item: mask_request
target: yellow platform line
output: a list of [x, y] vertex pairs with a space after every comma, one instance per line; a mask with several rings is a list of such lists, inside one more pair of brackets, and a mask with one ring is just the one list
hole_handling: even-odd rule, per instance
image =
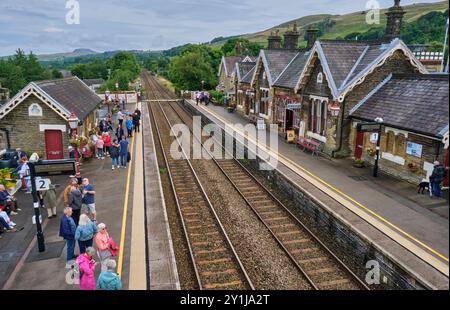
[[136, 148], [135, 157], [139, 160], [135, 160], [134, 176], [133, 199], [132, 228], [131, 243], [130, 264], [129, 287], [130, 290], [147, 290], [146, 252], [145, 239], [145, 222], [144, 183], [143, 179], [144, 173], [142, 147], [142, 130], [140, 133], [136, 133]]
[[[265, 144], [256, 141], [243, 132], [237, 129], [220, 116], [202, 106], [197, 106], [211, 114], [225, 124], [246, 138], [258, 147], [263, 147], [268, 153], [272, 153], [281, 158], [290, 169], [309, 181], [314, 185], [330, 196], [335, 199], [348, 209], [350, 210], [384, 233], [407, 249], [444, 274], [448, 277], [449, 275], [448, 265], [444, 265], [441, 261], [438, 260], [396, 233], [396, 231], [412, 240], [430, 252], [447, 262], [450, 260], [445, 256], [411, 235], [375, 212], [371, 210], [340, 190], [320, 178], [291, 160], [283, 155], [275, 151]], [[367, 213], [363, 214], [353, 205], [348, 203], [349, 201], [353, 202], [358, 207], [373, 215], [387, 225], [393, 228], [395, 231], [390, 229], [381, 223], [375, 222], [366, 216]], [[335, 194], [327, 192], [323, 189], [323, 185], [331, 189], [342, 197], [335, 195]], [[348, 199], [344, 201], [341, 197]]]
[[131, 156], [131, 160], [128, 164], [128, 171], [126, 185], [124, 205], [122, 219], [122, 225], [120, 242], [120, 246], [118, 258], [118, 263], [117, 272], [120, 278], [121, 276], [122, 278], [123, 259], [125, 244], [125, 240], [127, 220], [128, 205], [130, 185], [132, 166], [134, 159], [133, 149], [134, 151], [135, 134], [132, 139], [130, 150]]

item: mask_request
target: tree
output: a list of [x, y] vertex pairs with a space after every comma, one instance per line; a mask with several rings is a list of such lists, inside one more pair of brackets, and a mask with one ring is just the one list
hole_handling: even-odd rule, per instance
[[52, 78], [54, 79], [58, 79], [63, 78], [63, 74], [58, 70], [54, 69], [52, 71]]
[[236, 53], [236, 45], [238, 42], [240, 43], [241, 55], [252, 56], [258, 56], [260, 51], [263, 47], [259, 44], [258, 43], [250, 42], [249, 40], [241, 38], [233, 38], [228, 40], [227, 40], [225, 44], [223, 45], [221, 50], [222, 50], [223, 55], [228, 56], [237, 56]]
[[217, 78], [210, 62], [205, 61], [204, 55], [197, 51], [198, 52], [187, 52], [180, 56], [174, 58], [170, 66], [169, 72], [169, 76], [172, 82], [180, 89], [188, 89], [190, 90], [201, 89], [203, 80], [205, 88], [213, 88], [217, 83]]

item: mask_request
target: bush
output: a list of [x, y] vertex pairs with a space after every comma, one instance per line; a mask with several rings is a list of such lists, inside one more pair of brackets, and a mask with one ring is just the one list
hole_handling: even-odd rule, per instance
[[210, 90], [212, 91], [208, 91], [212, 96], [217, 104], [219, 105], [223, 105], [224, 101], [224, 96], [221, 92], [214, 90]]

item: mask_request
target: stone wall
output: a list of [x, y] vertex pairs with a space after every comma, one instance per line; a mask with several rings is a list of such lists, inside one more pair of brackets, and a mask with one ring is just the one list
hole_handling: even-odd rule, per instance
[[[309, 80], [306, 84], [303, 94], [307, 96], [309, 95], [313, 95], [325, 97], [332, 99], [332, 97], [330, 89], [328, 85], [328, 82], [324, 73], [323, 72], [322, 66], [320, 60], [317, 58]], [[317, 83], [317, 78], [320, 72], [321, 74], [322, 72], [323, 78], [322, 83]]]
[[[39, 99], [33, 95], [31, 95], [21, 103], [2, 119], [0, 121], [1, 127], [6, 128], [10, 133], [11, 148], [21, 147], [24, 151], [37, 152], [45, 155], [45, 134], [39, 130], [39, 125], [60, 125], [67, 126], [68, 123]], [[42, 116], [29, 116], [28, 110], [29, 106], [34, 103], [38, 103], [42, 110]], [[68, 144], [68, 133], [63, 133], [64, 156], [68, 158], [68, 152], [67, 148]], [[0, 149], [6, 147], [6, 141], [1, 140], [0, 143]]]
[[[427, 176], [427, 172], [423, 168], [426, 162], [431, 164], [436, 160], [443, 162], [445, 155], [445, 151], [439, 141], [431, 139], [411, 133], [407, 136], [403, 133], [395, 133], [391, 130], [382, 133], [380, 143], [380, 152], [379, 169], [385, 173], [413, 184], [417, 184]], [[362, 158], [367, 163], [373, 166], [375, 161], [374, 156], [369, 154], [367, 150], [370, 148], [374, 153], [376, 145], [370, 142], [370, 133], [365, 133]], [[423, 145], [422, 157], [420, 158], [407, 154], [406, 149], [406, 145], [408, 141]], [[382, 158], [382, 152], [385, 152], [405, 159], [404, 165]], [[349, 137], [349, 141], [351, 144], [351, 151], [353, 156], [355, 149], [357, 129], [352, 127]], [[415, 163], [419, 169], [413, 171], [408, 166], [409, 163]]]
[[[417, 73], [418, 71], [409, 61], [404, 54], [403, 51], [397, 51], [390, 57], [389, 57], [383, 65], [377, 68], [369, 75], [366, 78], [362, 83], [354, 88], [346, 97], [344, 101], [343, 107], [344, 118], [348, 120], [349, 113], [353, 107], [359, 103], [365, 96], [391, 74], [408, 74]], [[354, 146], [354, 142], [350, 141], [351, 122], [347, 121], [344, 121], [342, 136], [343, 137], [342, 148], [339, 154], [342, 157], [350, 156], [352, 145]], [[338, 130], [338, 140], [340, 133]], [[378, 116], [374, 116], [375, 119]]]

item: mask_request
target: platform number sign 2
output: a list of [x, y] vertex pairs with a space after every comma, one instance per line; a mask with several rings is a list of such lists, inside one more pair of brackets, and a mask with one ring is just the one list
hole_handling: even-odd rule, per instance
[[51, 183], [50, 179], [36, 179], [36, 190], [39, 191], [45, 191], [49, 190], [50, 184]]

